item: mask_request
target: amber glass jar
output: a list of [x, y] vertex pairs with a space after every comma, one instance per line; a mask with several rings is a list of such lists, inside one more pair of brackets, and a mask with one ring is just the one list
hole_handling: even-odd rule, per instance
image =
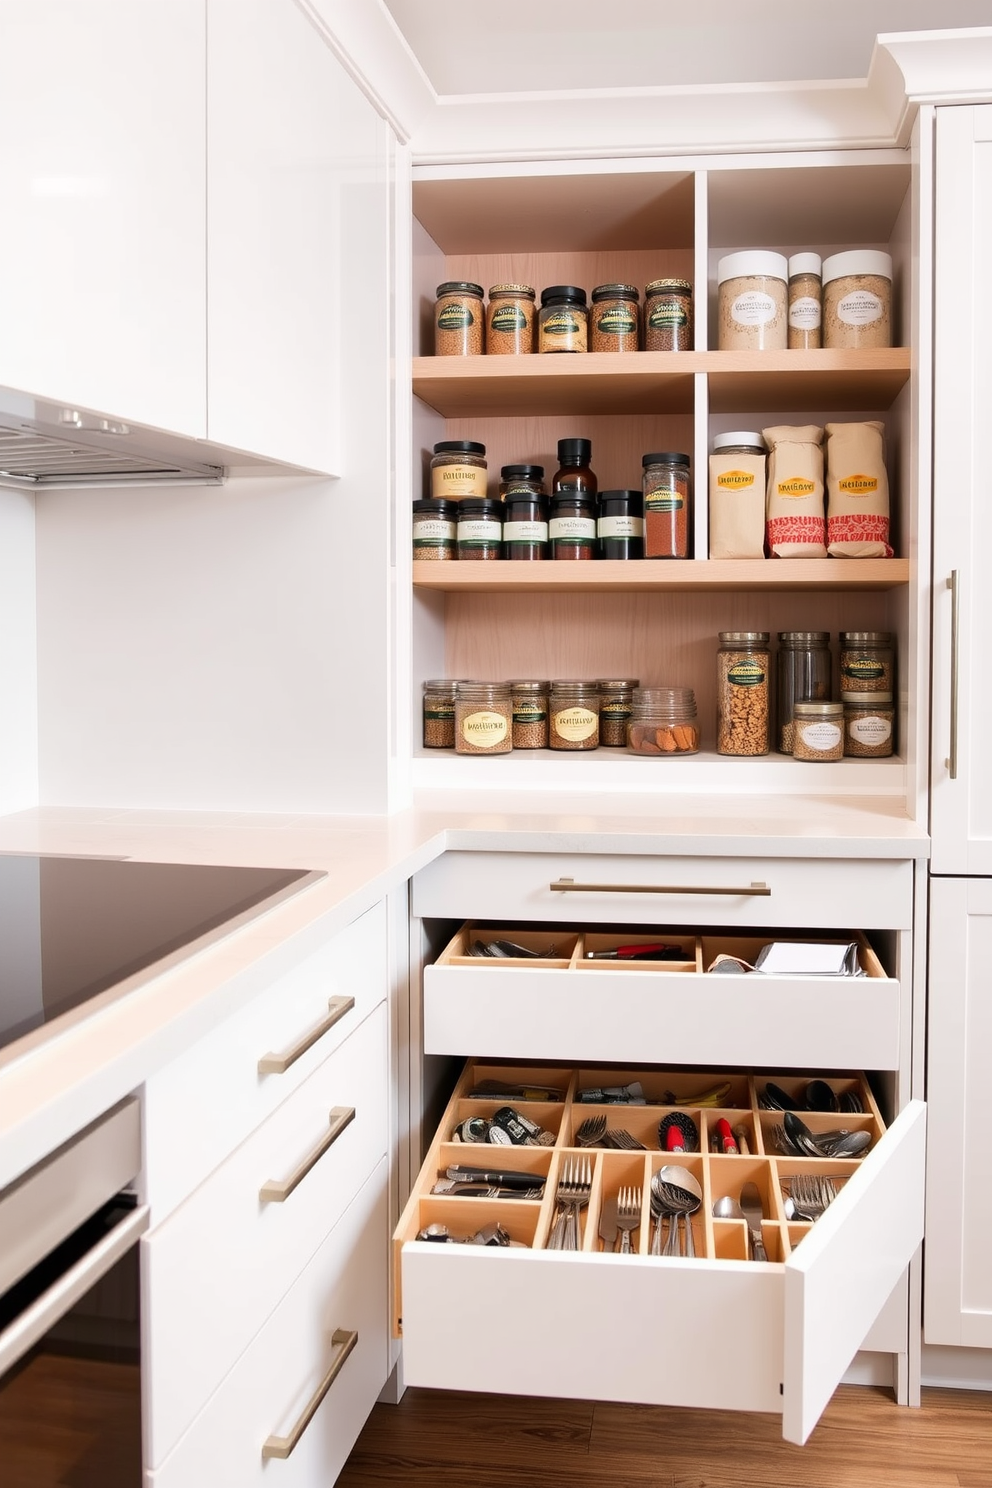
[[512, 355], [529, 354], [534, 351], [537, 318], [535, 290], [530, 286], [515, 284], [504, 284], [491, 286], [486, 314], [486, 352], [490, 355]]
[[646, 351], [676, 351], [691, 350], [693, 343], [693, 313], [692, 286], [689, 281], [678, 278], [663, 278], [651, 282], [646, 286], [645, 295], [643, 344]]
[[595, 352], [630, 352], [639, 350], [640, 340], [639, 292], [635, 286], [621, 283], [599, 285], [593, 290], [590, 317], [590, 351]]

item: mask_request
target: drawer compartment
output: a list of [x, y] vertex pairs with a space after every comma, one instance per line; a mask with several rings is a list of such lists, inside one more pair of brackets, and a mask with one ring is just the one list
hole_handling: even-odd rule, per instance
[[[922, 1234], [925, 1107], [914, 1101], [886, 1131], [864, 1080], [848, 1074], [828, 1077], [837, 1093], [857, 1091], [865, 1114], [802, 1113], [810, 1129], [859, 1124], [871, 1133], [871, 1146], [862, 1159], [815, 1159], [779, 1155], [770, 1133], [783, 1114], [761, 1105], [768, 1076], [656, 1070], [561, 1068], [558, 1102], [472, 1095], [481, 1083], [498, 1079], [510, 1089], [549, 1084], [550, 1068], [471, 1063], [463, 1073], [394, 1238], [406, 1383], [420, 1386], [781, 1412], [786, 1439], [804, 1441], [919, 1245]], [[686, 1167], [700, 1185], [701, 1202], [691, 1221], [695, 1254], [652, 1255], [651, 1179], [669, 1162]], [[467, 1111], [495, 1113], [502, 1098], [552, 1136], [553, 1146], [505, 1146], [453, 1141]], [[449, 1167], [469, 1164], [534, 1177], [539, 1197], [480, 1197], [430, 1192]], [[605, 1252], [599, 1235], [603, 1208], [623, 1187], [634, 1191], [641, 1212], [628, 1255]], [[714, 1201], [736, 1196], [749, 1180], [759, 1189], [767, 1264], [750, 1259], [747, 1226], [737, 1218], [713, 1218]], [[588, 1196], [580, 1210], [578, 1249], [553, 1249], [559, 1183], [586, 1168]], [[576, 1146], [579, 1125], [597, 1114], [645, 1139], [645, 1151]], [[784, 1202], [802, 1181], [831, 1179], [834, 1195], [815, 1222], [797, 1219]], [[659, 1123], [674, 1112], [691, 1117], [699, 1132], [699, 1150], [667, 1155], [656, 1145]], [[748, 1151], [730, 1155], [709, 1151], [709, 1135], [721, 1118], [746, 1130]], [[580, 1099], [581, 1093], [637, 1081], [649, 1105], [624, 1105]], [[439, 1244], [438, 1226], [460, 1239], [491, 1239], [497, 1224], [508, 1244]], [[717, 1089], [726, 1106], [675, 1104]], [[797, 1094], [807, 1076], [775, 1074], [773, 1081]], [[465, 1336], [464, 1317], [473, 1317], [472, 1338]]]
[[[586, 932], [551, 924], [526, 930], [467, 924], [461, 928], [435, 964], [425, 968], [423, 1024], [425, 1053], [457, 1056], [474, 1047], [490, 1049], [504, 1059], [629, 1060], [632, 1028], [642, 1058], [660, 1063], [806, 1067], [812, 1055], [821, 1068], [896, 1069], [900, 1063], [903, 996], [898, 980], [888, 976], [864, 935], [768, 930], [762, 935], [727, 932], [699, 935], [682, 927]], [[705, 970], [720, 953], [752, 962], [763, 944], [783, 939], [856, 941], [863, 977], [719, 975]], [[507, 960], [466, 957], [464, 950], [479, 939], [498, 938], [521, 941], [525, 935], [541, 947], [572, 945], [571, 959]], [[642, 941], [670, 943], [685, 955], [680, 961], [599, 960], [586, 954]]]

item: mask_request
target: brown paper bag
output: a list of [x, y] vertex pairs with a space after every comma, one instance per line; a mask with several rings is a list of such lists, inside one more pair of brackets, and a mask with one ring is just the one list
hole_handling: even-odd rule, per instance
[[889, 543], [889, 490], [884, 454], [884, 424], [874, 421], [826, 424], [827, 518], [827, 538], [829, 555], [858, 558], [893, 557], [893, 550]]
[[815, 426], [777, 426], [761, 431], [769, 449], [766, 519], [768, 547], [771, 555], [780, 557], [819, 558], [827, 557], [823, 473], [822, 428]]
[[764, 557], [766, 462], [764, 454], [725, 453], [716, 450], [709, 456], [709, 558], [714, 559], [751, 559]]

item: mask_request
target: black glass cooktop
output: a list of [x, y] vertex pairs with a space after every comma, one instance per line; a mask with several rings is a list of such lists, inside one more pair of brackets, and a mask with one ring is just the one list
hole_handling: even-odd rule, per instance
[[311, 870], [163, 863], [100, 857], [40, 856], [0, 853], [0, 1048], [7, 1059], [43, 1035], [50, 1025], [97, 999], [105, 1002], [136, 988], [169, 965], [227, 933], [324, 874]]

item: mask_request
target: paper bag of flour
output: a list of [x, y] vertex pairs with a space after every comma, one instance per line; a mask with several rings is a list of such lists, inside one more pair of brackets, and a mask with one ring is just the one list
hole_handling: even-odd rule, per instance
[[873, 421], [860, 423], [827, 423], [826, 428], [827, 537], [829, 555], [860, 558], [893, 557], [893, 550], [889, 543], [890, 512], [888, 483], [884, 453], [884, 424]]
[[762, 431], [769, 450], [766, 513], [767, 542], [770, 554], [777, 557], [819, 558], [827, 557], [823, 471], [822, 428], [815, 426], [777, 426]]
[[757, 431], [735, 431], [715, 436], [709, 462], [709, 558], [714, 559], [751, 559], [764, 557], [766, 481], [766, 459], [763, 442]]

